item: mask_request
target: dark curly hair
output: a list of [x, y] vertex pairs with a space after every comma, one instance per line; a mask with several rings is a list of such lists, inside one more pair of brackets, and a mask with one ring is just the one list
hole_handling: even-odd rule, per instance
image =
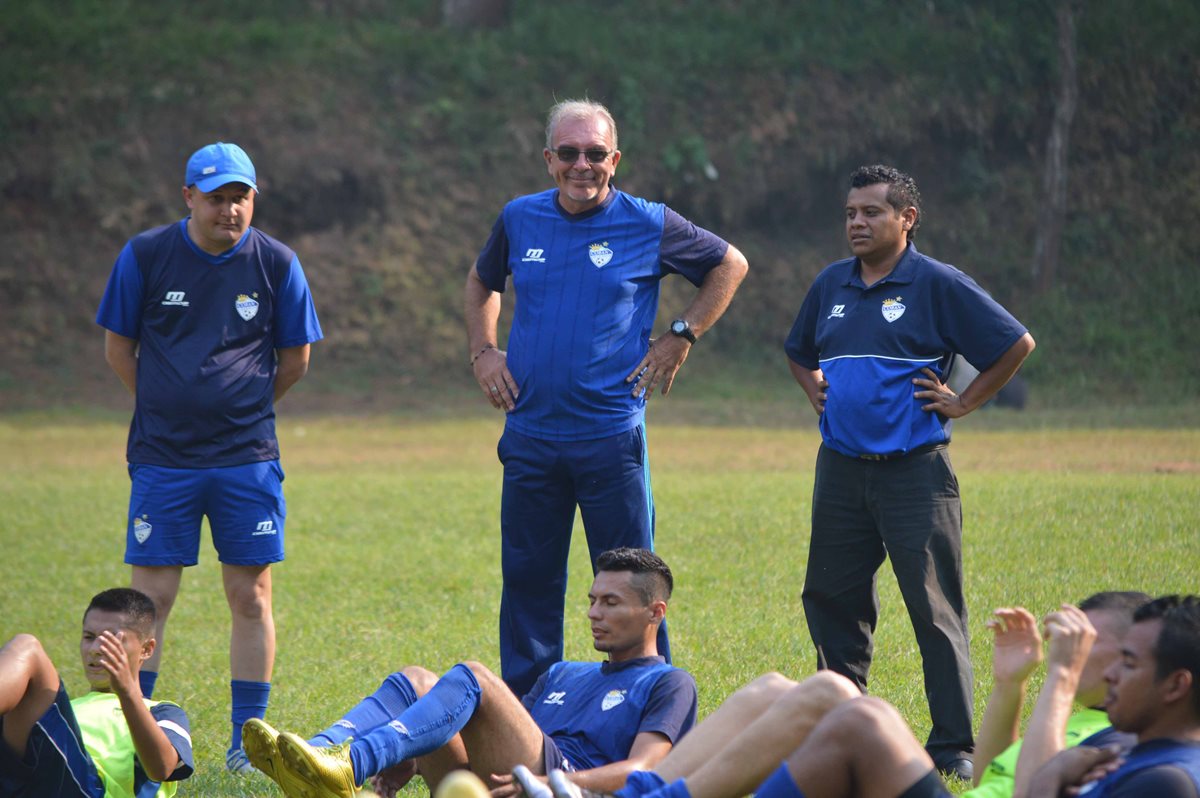
[[645, 549], [624, 547], [604, 552], [596, 561], [596, 572], [631, 572], [633, 575], [632, 584], [645, 606], [656, 600], [668, 601], [673, 590], [673, 576], [671, 570], [662, 559], [652, 552]]
[[911, 241], [915, 238], [922, 219], [921, 200], [920, 194], [914, 179], [909, 175], [891, 166], [878, 164], [867, 166], [861, 166], [850, 175], [850, 188], [860, 188], [885, 183], [888, 187], [886, 198], [897, 214], [909, 207], [916, 208], [917, 216], [912, 228], [907, 231], [907, 240]]

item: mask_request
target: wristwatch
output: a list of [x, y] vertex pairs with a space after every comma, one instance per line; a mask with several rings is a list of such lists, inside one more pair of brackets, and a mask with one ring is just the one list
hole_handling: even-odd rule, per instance
[[679, 318], [672, 321], [669, 328], [671, 334], [684, 338], [694, 345], [697, 339], [688, 321], [682, 318]]

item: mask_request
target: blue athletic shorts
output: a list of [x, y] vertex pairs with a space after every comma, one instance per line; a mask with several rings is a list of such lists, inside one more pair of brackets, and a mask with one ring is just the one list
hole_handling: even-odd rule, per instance
[[182, 469], [142, 464], [129, 464], [132, 483], [125, 560], [127, 564], [149, 566], [190, 566], [197, 564], [202, 517], [208, 517], [214, 546], [222, 563], [233, 565], [263, 565], [284, 560], [284, 525], [286, 507], [282, 491], [283, 474], [278, 459], [236, 466], [200, 469]]
[[[105, 789], [93, 762], [84, 745], [68, 695], [61, 681], [55, 702], [31, 729], [24, 756], [18, 756], [0, 741], [0, 795], [13, 798], [103, 798]], [[0, 716], [0, 729], [4, 718]]]

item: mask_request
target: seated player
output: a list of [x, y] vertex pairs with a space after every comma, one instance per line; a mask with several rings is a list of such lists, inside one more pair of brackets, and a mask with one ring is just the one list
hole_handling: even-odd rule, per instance
[[[1138, 743], [1118, 766], [1119, 748], [1076, 746], [1058, 754], [1034, 773], [1028, 794], [1036, 798], [1055, 798], [1067, 790], [1093, 798], [1196, 798], [1200, 793], [1200, 598], [1168, 596], [1140, 606], [1121, 644], [1119, 656], [1104, 673], [1108, 685], [1106, 709], [1113, 728], [1136, 735]], [[896, 709], [883, 700], [865, 696], [840, 703], [815, 726], [805, 742], [755, 791], [759, 798], [951, 798], [930, 759]], [[1061, 632], [1050, 626], [1052, 667], [1065, 669], [1064, 680], [1078, 679], [1085, 665], [1088, 634], [1080, 634], [1076, 624], [1064, 623]], [[678, 798], [689, 794], [688, 785], [680, 779], [661, 789], [660, 795]], [[1067, 712], [1059, 712], [1060, 726], [1038, 730], [1048, 739], [1061, 738]], [[1022, 752], [1035, 744], [1033, 721]], [[564, 784], [557, 773], [550, 774], [551, 786]], [[1061, 645], [1055, 646], [1055, 634], [1063, 634]]]
[[[1113, 732], [1103, 708], [1107, 690], [1103, 674], [1117, 657], [1120, 645], [1137, 608], [1151, 599], [1147, 594], [1131, 591], [1109, 591], [1090, 595], [1075, 608], [1067, 604], [1044, 619], [1053, 649], [1048, 656], [1046, 678], [1029, 726], [1035, 744], [1024, 752], [1017, 734], [1027, 681], [1042, 658], [1042, 640], [1034, 617], [1021, 607], [997, 609], [989, 624], [994, 634], [993, 665], [994, 682], [976, 741], [975, 787], [962, 795], [971, 798], [1009, 798], [1017, 787], [1022, 794], [1033, 772], [1060, 749], [1082, 743], [1097, 747], [1114, 740], [1128, 749], [1133, 743], [1132, 737]], [[1083, 638], [1095, 636], [1077, 679], [1063, 662]], [[1064, 733], [1053, 737], [1039, 733], [1049, 726], [1064, 726]], [[1067, 717], [1074, 705], [1082, 707]]]
[[500, 797], [518, 792], [508, 773], [520, 763], [539, 773], [559, 768], [590, 789], [611, 791], [621, 786], [632, 769], [652, 769], [695, 722], [698, 695], [691, 675], [667, 664], [657, 651], [656, 638], [674, 584], [670, 570], [660, 558], [646, 550], [624, 548], [601, 554], [588, 600], [594, 647], [609, 656], [604, 663], [562, 662], [551, 667], [522, 700], [518, 700], [499, 677], [477, 662], [458, 663], [439, 679], [423, 668], [408, 667], [389, 676], [375, 693], [307, 742], [295, 734], [277, 733], [261, 720], [249, 720], [244, 728], [244, 747], [252, 763], [277, 782], [290, 798], [350, 798], [368, 778], [378, 775], [373, 787], [384, 796], [392, 796], [416, 770], [434, 791], [448, 772], [466, 767], [490, 781]]
[[[671, 751], [653, 773], [634, 772], [618, 796], [632, 798], [658, 793], [670, 783], [682, 779], [692, 798], [729, 798], [749, 794], [803, 741], [816, 723], [834, 706], [860, 694], [851, 682], [825, 671], [798, 685], [775, 674], [762, 677], [733, 695]], [[1039, 703], [1070, 709], [1072, 696], [1087, 708], [1102, 704], [1106, 690], [1102, 672], [1114, 660], [1135, 608], [1150, 598], [1143, 593], [1098, 593], [1083, 601], [1086, 611], [1067, 606], [1047, 616], [1046, 623], [1056, 644], [1051, 653], [1048, 681]], [[997, 610], [991, 625], [995, 634], [994, 672], [997, 679], [979, 735], [983, 785], [967, 793], [974, 798], [1001, 798], [1012, 795], [1019, 742], [1014, 742], [1026, 681], [1042, 657], [1042, 639], [1033, 616], [1022, 608]], [[1102, 710], [1085, 709], [1072, 716], [1066, 739], [1072, 744], [1110, 725]], [[1091, 642], [1096, 637], [1079, 680], [1061, 680], [1057, 661]], [[1057, 704], [1045, 701], [1050, 686], [1062, 683], [1067, 689], [1065, 704], [1056, 692]], [[550, 791], [531, 783], [526, 791], [534, 798], [550, 798]], [[565, 781], [557, 792], [564, 798], [576, 792]], [[1007, 749], [992, 762], [994, 750]], [[524, 785], [520, 769], [514, 773]]]
[[154, 603], [144, 594], [128, 588], [112, 588], [93, 597], [82, 620], [81, 660], [92, 691], [80, 698], [69, 699], [56, 670], [39, 641], [31, 635], [16, 635], [0, 651], [0, 795], [16, 798], [103, 798], [107, 796], [174, 796], [178, 782], [194, 772], [188, 718], [178, 705], [143, 699], [137, 673], [156, 648]]

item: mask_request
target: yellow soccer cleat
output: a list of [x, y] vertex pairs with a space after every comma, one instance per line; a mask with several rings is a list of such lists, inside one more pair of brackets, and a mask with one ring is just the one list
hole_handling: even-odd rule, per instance
[[252, 718], [243, 725], [243, 750], [253, 766], [273, 780], [287, 796], [301, 798], [304, 794], [305, 785], [286, 768], [280, 757], [277, 744], [278, 732], [263, 720]]
[[484, 783], [472, 772], [468, 770], [454, 770], [440, 781], [433, 798], [490, 798], [490, 792]]
[[286, 732], [278, 735], [276, 742], [283, 770], [290, 785], [281, 784], [289, 798], [353, 798], [359, 789], [354, 780], [349, 751], [351, 741], [347, 740], [336, 746], [324, 748], [313, 747], [297, 735]]

